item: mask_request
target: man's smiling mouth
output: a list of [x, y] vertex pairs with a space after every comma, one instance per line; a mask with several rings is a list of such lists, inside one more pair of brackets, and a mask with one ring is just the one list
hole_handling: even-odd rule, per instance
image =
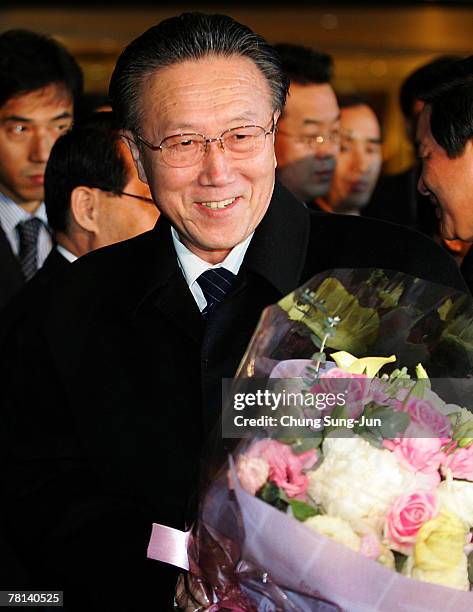
[[218, 201], [200, 202], [199, 204], [207, 208], [214, 210], [219, 209], [223, 209], [231, 205], [236, 199], [237, 198], [231, 198], [224, 200]]

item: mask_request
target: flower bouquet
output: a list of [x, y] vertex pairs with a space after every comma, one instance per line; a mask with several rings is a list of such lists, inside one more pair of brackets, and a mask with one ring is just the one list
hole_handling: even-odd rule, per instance
[[[226, 387], [221, 433], [225, 443], [208, 454], [208, 473], [203, 490], [197, 523], [186, 542], [189, 573], [182, 580], [177, 599], [183, 609], [308, 611], [473, 610], [471, 561], [473, 516], [473, 387], [470, 377], [473, 369], [473, 309], [466, 295], [400, 274], [374, 270], [337, 270], [323, 273], [264, 312], [234, 381]], [[229, 459], [216, 470], [225, 450]]]

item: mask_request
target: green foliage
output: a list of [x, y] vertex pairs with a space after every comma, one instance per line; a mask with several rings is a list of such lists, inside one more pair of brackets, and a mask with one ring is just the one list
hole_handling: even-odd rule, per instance
[[294, 499], [291, 499], [289, 502], [294, 518], [302, 522], [306, 520], [311, 517], [321, 514], [320, 510], [302, 501]]
[[268, 481], [257, 493], [257, 497], [276, 508], [285, 512], [289, 504], [289, 501], [284, 491], [280, 488], [272, 481]]

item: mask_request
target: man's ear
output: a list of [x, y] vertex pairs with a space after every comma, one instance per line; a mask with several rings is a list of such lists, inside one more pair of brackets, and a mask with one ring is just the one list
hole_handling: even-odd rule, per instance
[[98, 213], [99, 201], [98, 190], [84, 186], [78, 186], [71, 192], [70, 207], [70, 212], [73, 219], [82, 229], [97, 235], [99, 229], [98, 224]]
[[139, 179], [144, 183], [148, 184], [148, 182], [141, 159], [140, 150], [137, 144], [134, 136], [131, 131], [127, 130], [122, 130], [121, 137], [130, 150], [134, 162], [136, 167]]

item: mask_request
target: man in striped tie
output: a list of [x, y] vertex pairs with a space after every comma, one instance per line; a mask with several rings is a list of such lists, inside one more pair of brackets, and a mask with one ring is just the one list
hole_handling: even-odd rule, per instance
[[57, 138], [71, 127], [73, 114], [73, 106], [82, 89], [82, 74], [75, 60], [62, 45], [44, 36], [25, 30], [11, 30], [0, 34], [0, 309], [25, 281], [30, 279], [42, 265], [52, 247], [52, 238], [49, 230], [43, 201], [44, 193], [44, 172], [51, 148]]
[[[276, 52], [262, 37], [228, 16], [189, 13], [160, 22], [131, 43], [119, 58], [110, 86], [112, 106], [127, 134], [140, 178], [147, 183], [162, 214], [152, 232], [88, 254], [75, 263], [65, 281], [48, 295], [40, 312], [28, 317], [7, 346], [8, 358], [0, 363], [6, 381], [0, 386], [0, 449], [9, 459], [0, 465], [6, 524], [39, 584], [63, 588], [68, 611], [171, 611], [177, 574], [165, 564], [145, 559], [153, 522], [183, 530], [195, 516], [188, 504], [198, 481], [199, 460], [205, 435], [219, 419], [223, 378], [233, 377], [263, 310], [321, 271], [335, 267], [387, 267], [464, 288], [455, 264], [435, 243], [406, 229], [357, 216], [316, 214], [275, 181], [274, 133], [289, 87]], [[23, 372], [28, 368], [30, 384], [24, 385]]]

